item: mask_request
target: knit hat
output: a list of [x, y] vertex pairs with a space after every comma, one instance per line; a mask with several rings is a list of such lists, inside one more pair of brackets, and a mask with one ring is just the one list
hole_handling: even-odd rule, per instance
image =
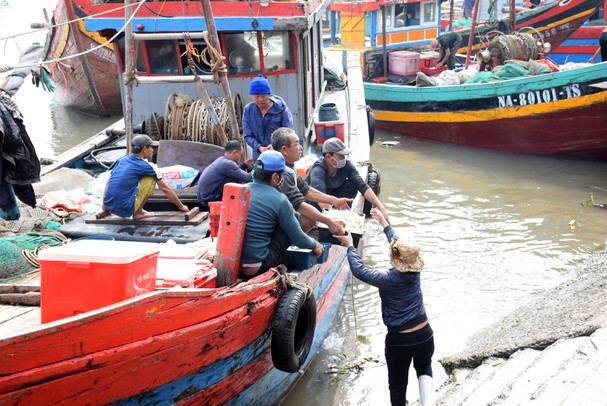
[[338, 138], [334, 137], [324, 142], [322, 149], [322, 153], [336, 153], [342, 155], [349, 155], [353, 150], [346, 148], [345, 144]]
[[257, 161], [257, 166], [269, 172], [285, 171], [292, 174], [294, 173], [293, 169], [286, 165], [284, 157], [280, 152], [272, 150], [265, 150], [259, 157]]
[[145, 147], [150, 146], [154, 146], [154, 147], [159, 145], [159, 142], [157, 141], [152, 140], [149, 136], [144, 134], [140, 134], [133, 137], [132, 142], [131, 140], [131, 145], [134, 149], [139, 151]]
[[250, 84], [249, 93], [252, 95], [271, 94], [271, 89], [268, 81], [260, 74]]
[[424, 261], [419, 256], [420, 247], [415, 243], [410, 241], [398, 240], [397, 238], [393, 238], [390, 244], [389, 250], [389, 254], [392, 265], [400, 272], [420, 272], [424, 265]]

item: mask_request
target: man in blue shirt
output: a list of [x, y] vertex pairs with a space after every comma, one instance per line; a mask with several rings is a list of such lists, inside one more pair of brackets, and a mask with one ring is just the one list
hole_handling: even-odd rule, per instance
[[104, 194], [103, 203], [106, 210], [121, 217], [133, 217], [133, 219], [140, 219], [154, 216], [154, 212], [149, 212], [143, 209], [146, 202], [153, 194], [156, 185], [182, 212], [189, 212], [188, 207], [183, 204], [170, 186], [162, 180], [162, 176], [156, 165], [150, 162], [154, 153], [153, 147], [157, 146], [159, 142], [153, 141], [148, 135], [137, 135], [131, 140], [132, 154], [119, 159], [112, 171]]
[[323, 251], [322, 245], [304, 233], [294, 213], [293, 208], [286, 196], [277, 190], [285, 171], [291, 173], [292, 169], [285, 165], [285, 160], [280, 152], [269, 150], [263, 152], [256, 163], [253, 182], [249, 185], [250, 191], [250, 197], [240, 262], [239, 277], [247, 279], [260, 274], [280, 264], [287, 248], [292, 245], [313, 250], [316, 256], [322, 255]]
[[274, 131], [280, 127], [284, 127], [293, 128], [293, 122], [292, 113], [282, 98], [276, 95], [271, 94], [271, 89], [267, 80], [261, 74], [251, 82], [249, 92], [254, 100], [245, 106], [242, 119], [243, 133], [246, 143], [253, 149], [253, 160], [256, 161], [261, 153], [268, 149], [272, 149], [271, 144], [271, 136]]
[[252, 167], [253, 157], [248, 158], [245, 162], [241, 163], [243, 148], [239, 140], [229, 140], [225, 146], [225, 154], [217, 159], [203, 171], [199, 179], [197, 191], [197, 195], [198, 201], [202, 203], [203, 210], [208, 210], [208, 203], [222, 200], [224, 184], [228, 183], [248, 183], [252, 181], [252, 177], [249, 172]]

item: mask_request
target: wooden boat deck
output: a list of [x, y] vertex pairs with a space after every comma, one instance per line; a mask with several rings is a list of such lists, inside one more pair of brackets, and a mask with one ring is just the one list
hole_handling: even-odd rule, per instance
[[[9, 304], [0, 303], [0, 339], [13, 335], [21, 331], [30, 329], [41, 324], [41, 315], [40, 306]], [[40, 287], [40, 276], [39, 272], [12, 283], [12, 285], [34, 287]], [[9, 285], [0, 285], [1, 286], [11, 286]], [[21, 294], [26, 296], [26, 293]]]

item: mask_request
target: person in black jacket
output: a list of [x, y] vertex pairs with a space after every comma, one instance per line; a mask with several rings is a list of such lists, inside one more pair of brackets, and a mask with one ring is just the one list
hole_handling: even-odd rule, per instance
[[382, 319], [388, 330], [385, 341], [385, 353], [388, 375], [391, 404], [401, 406], [406, 404], [406, 394], [409, 368], [412, 362], [418, 378], [421, 406], [434, 404], [434, 391], [432, 385], [432, 356], [434, 352], [434, 343], [433, 332], [426, 315], [420, 281], [420, 272], [424, 264], [423, 260], [419, 257], [419, 247], [412, 243], [399, 240], [397, 235], [381, 212], [374, 208], [370, 213], [384, 228], [384, 232], [390, 243], [390, 259], [393, 267], [388, 270], [373, 270], [365, 267], [360, 256], [353, 246], [352, 236], [348, 234], [344, 236], [335, 235], [342, 245], [348, 247], [348, 262], [353, 275], [362, 281], [379, 288], [379, 294], [381, 299]]
[[461, 35], [456, 32], [450, 31], [452, 32], [447, 32], [441, 35], [437, 38], [431, 41], [431, 48], [439, 52], [439, 57], [436, 66], [439, 67], [445, 64], [449, 70], [455, 69], [455, 56], [461, 44], [462, 40]]

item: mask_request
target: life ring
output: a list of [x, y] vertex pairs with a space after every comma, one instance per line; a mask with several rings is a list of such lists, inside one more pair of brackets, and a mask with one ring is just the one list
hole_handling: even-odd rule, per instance
[[[367, 183], [376, 195], [379, 196], [381, 188], [381, 177], [379, 172], [371, 164], [368, 171]], [[372, 207], [372, 203], [365, 199], [363, 210], [363, 212], [367, 217], [370, 216], [370, 211]]]
[[297, 288], [293, 288], [286, 291], [279, 301], [274, 316], [271, 339], [271, 353], [274, 366], [281, 371], [292, 373], [297, 372], [306, 360], [313, 341], [316, 323], [316, 302], [313, 294], [306, 298], [306, 292]]
[[368, 129], [369, 141], [369, 145], [372, 146], [374, 142], [375, 132], [375, 118], [374, 114], [372, 110], [369, 106], [366, 106], [367, 113]]

